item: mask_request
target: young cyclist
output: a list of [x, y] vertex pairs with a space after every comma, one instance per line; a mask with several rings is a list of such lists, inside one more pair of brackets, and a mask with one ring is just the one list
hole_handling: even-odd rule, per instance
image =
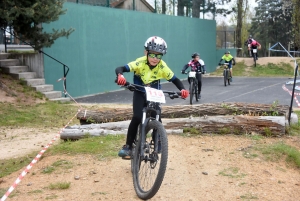
[[[146, 40], [144, 47], [145, 47], [144, 56], [136, 59], [136, 60], [131, 62], [124, 66], [119, 67], [114, 70], [117, 76], [117, 85], [126, 85], [126, 80], [122, 73], [127, 72], [134, 72], [134, 78], [133, 80], [135, 84], [146, 85], [157, 89], [161, 89], [160, 79], [165, 79], [173, 83], [181, 92], [181, 98], [188, 98], [189, 93], [184, 87], [183, 83], [178, 79], [172, 71], [162, 59], [163, 55], [165, 55], [167, 51], [167, 43], [161, 38], [157, 36], [152, 36]], [[126, 143], [123, 147], [119, 152], [118, 155], [124, 159], [130, 159], [132, 145], [136, 136], [137, 130], [140, 123], [142, 119], [142, 110], [145, 105], [146, 100], [145, 93], [137, 91], [133, 91], [133, 116], [129, 125], [127, 136]], [[159, 144], [158, 146], [159, 150], [160, 148]]]
[[247, 46], [252, 42], [253, 38], [252, 35], [249, 35], [248, 39], [245, 41], [245, 46], [249, 47]]
[[[198, 88], [199, 100], [201, 97], [202, 79], [202, 74], [204, 74], [206, 73], [204, 61], [201, 59], [200, 58], [200, 54], [196, 52], [191, 55], [192, 59], [184, 66], [181, 72], [183, 73], [181, 74], [185, 74], [185, 70], [189, 67], [191, 67], [191, 71], [197, 72], [196, 73], [196, 78], [198, 81]], [[190, 83], [190, 79], [188, 79], [189, 84]]]
[[228, 50], [227, 52], [226, 50], [225, 55], [224, 54], [219, 62], [219, 65], [223, 65], [221, 63], [224, 59], [224, 61], [229, 63], [228, 68], [229, 66], [230, 72], [230, 80], [232, 83], [232, 74], [233, 76], [232, 71], [232, 65], [235, 65], [235, 61], [233, 57]]
[[[252, 39], [250, 43], [248, 45], [248, 50], [250, 51], [251, 49], [251, 55], [253, 55], [253, 49], [261, 49], [261, 47], [260, 42], [259, 44], [256, 40]], [[258, 60], [258, 55], [256, 51], [257, 56], [256, 54], [256, 60]]]
[[[245, 47], [246, 45], [248, 49], [249, 45], [250, 44], [252, 43], [252, 40], [254, 40], [252, 36], [253, 35], [249, 35], [248, 39], [245, 41]], [[252, 55], [250, 50], [247, 52], [249, 53], [249, 57], [253, 56]]]

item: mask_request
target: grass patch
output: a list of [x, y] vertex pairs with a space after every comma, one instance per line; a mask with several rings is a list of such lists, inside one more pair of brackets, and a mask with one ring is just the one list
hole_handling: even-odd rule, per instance
[[13, 159], [0, 160], [0, 178], [1, 178], [14, 172], [19, 170], [25, 166], [26, 166], [31, 162], [34, 157], [33, 155], [31, 156], [25, 157], [11, 158]]
[[[8, 197], [8, 198], [12, 198], [21, 194], [20, 191], [16, 190], [12, 192]], [[7, 186], [7, 189], [1, 188], [0, 189], [0, 197], [1, 199], [6, 192], [7, 192], [8, 188]]]
[[193, 127], [191, 128], [183, 128], [183, 133], [187, 133], [191, 134], [196, 135], [202, 134], [201, 128], [197, 128], [199, 129]]
[[70, 182], [59, 182], [55, 183], [50, 183], [48, 187], [50, 190], [58, 190], [69, 189], [71, 184]]
[[290, 125], [287, 129], [287, 133], [290, 135], [295, 136], [300, 136], [300, 111], [294, 111], [294, 113], [296, 113], [298, 117], [298, 122]]
[[[89, 137], [81, 139], [77, 141], [62, 141], [57, 145], [52, 146], [45, 152], [44, 156], [54, 154], [70, 154], [74, 155], [79, 154], [91, 154], [95, 156], [99, 160], [103, 160], [105, 159], [117, 157], [118, 152], [125, 141], [125, 135], [106, 135], [108, 136], [93, 137]], [[0, 178], [6, 176], [23, 168], [29, 164], [36, 155], [31, 155], [26, 157], [21, 157], [10, 159], [4, 160], [0, 160]], [[56, 170], [54, 168], [59, 167], [65, 169], [72, 168], [73, 164], [68, 161], [64, 160], [60, 160], [55, 162], [51, 165], [42, 170], [42, 173], [49, 174]]]
[[255, 148], [262, 153], [265, 156], [266, 160], [274, 161], [278, 161], [281, 158], [285, 156], [286, 158], [286, 162], [295, 166], [298, 168], [300, 168], [300, 151], [296, 149], [296, 148], [289, 145], [287, 145], [283, 142], [278, 142], [278, 143], [270, 145], [266, 145]]
[[[294, 74], [294, 70], [290, 63], [284, 63], [283, 62], [279, 64], [268, 63], [267, 65], [258, 65], [258, 63], [256, 67], [251, 66], [251, 67], [245, 66], [247, 65], [243, 62], [238, 62], [233, 68], [233, 76], [241, 76], [262, 77], [272, 77], [276, 76], [285, 77], [289, 77]], [[209, 74], [213, 75], [222, 76], [223, 76], [223, 67], [220, 67], [215, 71]]]
[[294, 70], [292, 66], [290, 64], [286, 63], [282, 63], [278, 64], [269, 63], [266, 65], [258, 65], [255, 67], [254, 68], [252, 72], [252, 76], [258, 77], [260, 76], [264, 77], [283, 76], [290, 76], [294, 74]]
[[258, 199], [258, 197], [251, 193], [247, 193], [249, 194], [241, 195], [240, 197], [241, 199], [246, 200], [254, 199]]
[[97, 195], [106, 195], [108, 193], [104, 192], [94, 192], [93, 191], [92, 196]]
[[118, 152], [123, 144], [124, 144], [125, 139], [125, 135], [106, 135], [108, 136], [90, 137], [86, 136], [88, 137], [75, 141], [66, 140], [68, 141], [62, 141], [57, 145], [50, 147], [48, 151], [48, 154], [69, 154], [73, 155], [78, 154], [91, 154], [97, 156], [98, 159], [103, 160], [101, 159], [116, 157]]
[[28, 194], [36, 194], [43, 193], [43, 191], [41, 190], [32, 190], [34, 191], [29, 191]]
[[44, 199], [48, 200], [55, 199], [59, 197], [56, 195], [51, 195], [49, 196], [48, 196]]
[[243, 173], [239, 173], [239, 168], [237, 167], [231, 167], [229, 168], [222, 170], [224, 171], [219, 172], [219, 175], [226, 176], [232, 178], [242, 178], [247, 175]]
[[61, 160], [54, 162], [52, 165], [48, 166], [42, 170], [42, 173], [47, 174], [49, 174], [53, 172], [59, 168], [68, 169], [72, 168], [73, 166], [74, 165], [70, 162], [65, 160]]
[[78, 108], [74, 106], [67, 103], [55, 102], [49, 101], [45, 103], [41, 103], [29, 106], [27, 105], [22, 105], [16, 106], [15, 104], [7, 103], [0, 102], [0, 114], [2, 117], [2, 121], [0, 121], [0, 126], [17, 126], [15, 125], [22, 126], [38, 128], [43, 127], [43, 128], [48, 127], [59, 127], [63, 126], [68, 122], [65, 120], [71, 119], [76, 113]]

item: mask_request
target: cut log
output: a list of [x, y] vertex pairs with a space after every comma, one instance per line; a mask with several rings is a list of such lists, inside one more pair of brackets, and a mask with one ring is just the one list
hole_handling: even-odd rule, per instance
[[[286, 116], [290, 107], [286, 105], [256, 104], [239, 103], [217, 103], [213, 104], [186, 105], [167, 106], [163, 106], [162, 111], [161, 118], [184, 118], [192, 116], [197, 117], [205, 116], [228, 115], [237, 115], [262, 116]], [[78, 113], [77, 118], [82, 124], [89, 123], [117, 122], [118, 121], [130, 120], [132, 116], [132, 108], [122, 108], [118, 109], [112, 108], [100, 108], [96, 110], [83, 110]]]
[[[202, 117], [167, 119], [163, 119], [163, 124], [168, 134], [174, 133], [178, 133], [189, 132], [192, 134], [234, 134], [238, 135], [247, 134], [251, 134], [255, 133], [267, 136], [281, 136], [285, 134], [285, 128], [286, 120], [284, 116], [253, 116], [239, 115], [235, 116], [229, 115], [227, 116], [206, 116]], [[129, 123], [129, 121], [123, 121], [119, 122], [113, 122], [100, 124], [78, 125], [68, 127], [63, 130], [60, 137], [65, 140], [68, 139], [79, 139], [87, 135], [97, 136], [111, 134], [126, 134]]]

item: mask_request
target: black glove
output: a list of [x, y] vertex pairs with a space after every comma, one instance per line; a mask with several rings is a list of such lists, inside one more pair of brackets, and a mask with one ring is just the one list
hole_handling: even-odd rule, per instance
[[203, 71], [202, 74], [206, 74], [206, 71]]
[[181, 73], [184, 74], [185, 74], [185, 70], [182, 70]]
[[218, 65], [222, 65], [220, 62]]
[[235, 62], [233, 62], [233, 65], [235, 65]]

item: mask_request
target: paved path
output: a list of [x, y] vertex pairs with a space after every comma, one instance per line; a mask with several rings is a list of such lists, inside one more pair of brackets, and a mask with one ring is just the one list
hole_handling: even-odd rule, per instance
[[[294, 79], [284, 78], [264, 78], [242, 77], [233, 77], [233, 83], [229, 86], [224, 86], [222, 77], [204, 77], [203, 80], [202, 92], [202, 96], [199, 102], [195, 102], [195, 104], [209, 103], [228, 102], [262, 103], [268, 104], [272, 104], [276, 100], [282, 105], [290, 105], [291, 97], [288, 92], [284, 91], [282, 87], [287, 81], [291, 81]], [[128, 104], [132, 103], [132, 92], [128, 90], [123, 90], [119, 91], [111, 92], [93, 96], [75, 99], [81, 103], [117, 103]], [[184, 100], [179, 98], [172, 100], [167, 98], [166, 101], [167, 101], [166, 105], [189, 104], [189, 99]], [[177, 88], [171, 83], [162, 84], [163, 89], [168, 90], [172, 90], [177, 91]], [[188, 83], [186, 79], [183, 82], [187, 90], [188, 88]], [[290, 90], [292, 90], [292, 85], [285, 85]], [[294, 101], [294, 107], [297, 107], [297, 105]]]

